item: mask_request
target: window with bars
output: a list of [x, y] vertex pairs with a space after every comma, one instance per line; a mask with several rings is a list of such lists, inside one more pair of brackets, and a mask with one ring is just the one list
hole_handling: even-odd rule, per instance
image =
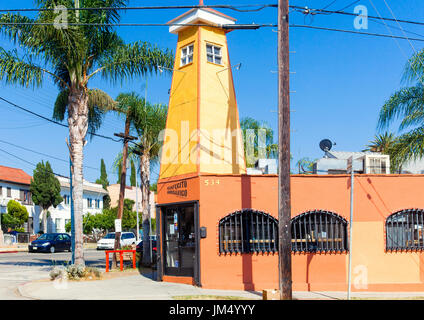
[[207, 51], [207, 61], [213, 63], [222, 65], [222, 62], [221, 47], [209, 44], [208, 43], [206, 47]]
[[406, 209], [393, 214], [386, 219], [386, 250], [392, 251], [405, 250], [424, 250], [424, 235], [423, 231], [424, 227], [424, 209]]
[[181, 51], [181, 66], [184, 66], [188, 64], [193, 62], [193, 59], [194, 45], [189, 45], [187, 46], [182, 48]]
[[270, 215], [260, 211], [247, 209], [245, 210], [237, 211], [221, 219], [219, 223], [219, 247], [220, 253], [273, 253], [278, 252], [278, 221]]
[[291, 221], [292, 247], [292, 251], [297, 252], [343, 252], [348, 251], [348, 245], [347, 220], [333, 212], [318, 210], [306, 212], [295, 217]]

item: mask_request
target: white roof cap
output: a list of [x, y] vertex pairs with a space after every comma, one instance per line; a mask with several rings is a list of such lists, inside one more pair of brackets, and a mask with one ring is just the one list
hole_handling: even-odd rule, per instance
[[176, 18], [166, 23], [170, 25], [169, 32], [175, 34], [179, 32], [183, 29], [189, 27], [181, 24], [194, 24], [198, 23], [203, 24], [209, 24], [215, 26], [227, 25], [231, 24], [235, 24], [236, 19], [230, 17], [224, 14], [212, 9], [208, 8], [204, 8], [200, 9], [193, 9]]

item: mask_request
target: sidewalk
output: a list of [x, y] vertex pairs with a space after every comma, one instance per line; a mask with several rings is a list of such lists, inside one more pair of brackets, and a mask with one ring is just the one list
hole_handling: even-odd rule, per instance
[[21, 244], [17, 245], [5, 246], [0, 247], [0, 253], [10, 253], [23, 252], [27, 252], [28, 250], [28, 245], [26, 244]]
[[52, 281], [37, 281], [24, 284], [18, 287], [18, 291], [23, 298], [47, 300], [69, 300], [73, 299], [80, 300], [172, 300], [176, 297], [205, 295], [238, 297], [247, 300], [254, 300], [262, 299], [262, 294], [252, 292], [202, 289], [194, 286], [181, 284], [154, 281], [149, 278], [149, 274], [145, 275], [137, 274], [133, 275], [127, 275], [105, 280], [56, 282]]
[[[18, 245], [2, 246], [0, 248], [0, 254], [3, 253], [11, 253], [24, 252], [28, 252], [28, 244], [16, 244]], [[83, 245], [84, 249], [96, 249], [97, 245], [96, 243], [84, 243]]]
[[[204, 289], [189, 285], [154, 281], [150, 279], [151, 274], [141, 275], [137, 273], [132, 273], [129, 275], [123, 275], [112, 279], [91, 281], [79, 281], [55, 282], [48, 280], [36, 281], [24, 284], [18, 287], [18, 291], [23, 298], [49, 300], [69, 300], [73, 299], [80, 300], [166, 300], [196, 298], [195, 296], [209, 295], [223, 297], [237, 297], [244, 300], [262, 300], [262, 292], [235, 291]], [[384, 293], [376, 292], [367, 292], [359, 293], [355, 292], [351, 294], [353, 299], [382, 299], [386, 300], [397, 299], [424, 299], [424, 292], [388, 292]], [[346, 292], [293, 292], [293, 298], [297, 300], [346, 300]]]

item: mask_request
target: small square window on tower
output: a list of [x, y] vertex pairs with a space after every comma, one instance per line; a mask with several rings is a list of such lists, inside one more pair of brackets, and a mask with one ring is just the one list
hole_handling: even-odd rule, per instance
[[209, 44], [206, 45], [207, 53], [207, 61], [213, 63], [217, 64], [222, 65], [222, 58], [221, 51], [221, 47]]
[[182, 48], [181, 51], [181, 66], [183, 66], [193, 62], [193, 55], [194, 45], [189, 45], [187, 46]]

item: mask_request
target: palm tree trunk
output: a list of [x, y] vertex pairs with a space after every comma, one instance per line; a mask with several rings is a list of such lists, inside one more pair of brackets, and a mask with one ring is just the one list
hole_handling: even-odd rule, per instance
[[42, 216], [42, 217], [43, 233], [47, 233], [47, 209], [43, 209]]
[[85, 143], [85, 139], [88, 128], [88, 96], [85, 88], [77, 87], [72, 87], [69, 94], [68, 115], [68, 121], [70, 141], [70, 149], [73, 168], [72, 172], [73, 176], [73, 191], [74, 213], [75, 243], [75, 265], [85, 265], [83, 249], [83, 148]]
[[151, 263], [150, 240], [149, 236], [150, 234], [150, 173], [150, 158], [148, 154], [143, 153], [140, 157], [141, 173], [140, 172], [141, 177], [142, 199], [142, 217], [143, 239], [143, 250], [142, 265], [148, 265]]

